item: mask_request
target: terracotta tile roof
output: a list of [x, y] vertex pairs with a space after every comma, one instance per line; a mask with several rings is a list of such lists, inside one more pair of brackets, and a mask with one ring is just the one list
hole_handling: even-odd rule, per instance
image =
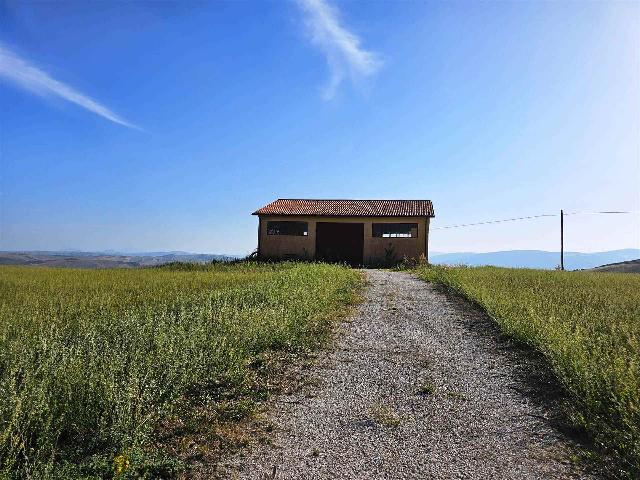
[[253, 213], [253, 215], [299, 215], [322, 216], [409, 216], [413, 217], [422, 216], [435, 217], [431, 200], [322, 200], [300, 199], [278, 199]]

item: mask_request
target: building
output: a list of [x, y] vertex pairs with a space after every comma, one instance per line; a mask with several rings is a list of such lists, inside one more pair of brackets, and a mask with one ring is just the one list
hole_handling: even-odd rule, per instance
[[435, 216], [431, 200], [331, 200], [279, 199], [252, 213], [259, 217], [258, 241], [258, 257], [265, 259], [306, 259], [333, 262], [346, 262], [352, 265], [376, 266], [393, 264], [405, 258], [428, 259], [428, 239], [430, 219]]

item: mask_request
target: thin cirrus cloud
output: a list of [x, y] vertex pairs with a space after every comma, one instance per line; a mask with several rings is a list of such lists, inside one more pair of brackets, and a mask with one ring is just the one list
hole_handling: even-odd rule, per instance
[[328, 84], [323, 90], [322, 95], [325, 100], [329, 100], [334, 97], [339, 86], [348, 75], [354, 84], [360, 79], [375, 74], [384, 64], [376, 53], [362, 48], [360, 39], [341, 24], [338, 10], [323, 0], [295, 0], [305, 16], [305, 25], [311, 42], [323, 52], [325, 56], [331, 71], [331, 76]]
[[129, 122], [106, 107], [71, 87], [53, 78], [45, 72], [33, 65], [4, 46], [0, 45], [0, 76], [19, 87], [40, 95], [49, 95], [56, 96], [75, 104], [91, 112], [115, 123], [133, 129], [142, 130], [141, 128]]

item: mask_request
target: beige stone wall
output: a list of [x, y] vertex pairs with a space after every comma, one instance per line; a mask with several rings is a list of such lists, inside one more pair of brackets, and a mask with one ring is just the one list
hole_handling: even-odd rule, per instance
[[[316, 236], [316, 222], [364, 223], [364, 233], [363, 261], [369, 265], [380, 263], [385, 259], [385, 249], [392, 249], [397, 260], [401, 260], [405, 256], [411, 258], [417, 258], [426, 253], [428, 234], [429, 218], [421, 217], [323, 217], [301, 216], [261, 216], [259, 226], [259, 240], [260, 256], [268, 258], [302, 257], [311, 259], [315, 258]], [[381, 238], [372, 236], [372, 223], [418, 223], [418, 236], [414, 238]], [[308, 223], [308, 236], [267, 235], [266, 221], [304, 221]]]

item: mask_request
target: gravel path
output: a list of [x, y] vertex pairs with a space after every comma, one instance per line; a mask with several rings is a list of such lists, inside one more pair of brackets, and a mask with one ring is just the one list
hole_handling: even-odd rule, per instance
[[344, 324], [334, 348], [322, 354], [312, 368], [305, 373], [305, 386], [292, 394], [276, 396], [269, 409], [270, 422], [275, 426], [270, 444], [256, 444], [241, 452], [221, 467], [229, 478], [266, 479], [279, 479], [501, 479], [592, 478], [570, 459], [575, 452], [575, 445], [554, 426], [557, 413], [552, 392], [557, 390], [536, 356], [515, 346], [500, 336], [489, 319], [475, 308], [456, 298], [404, 273], [371, 270], [367, 272], [370, 284], [364, 301], [354, 316]]

